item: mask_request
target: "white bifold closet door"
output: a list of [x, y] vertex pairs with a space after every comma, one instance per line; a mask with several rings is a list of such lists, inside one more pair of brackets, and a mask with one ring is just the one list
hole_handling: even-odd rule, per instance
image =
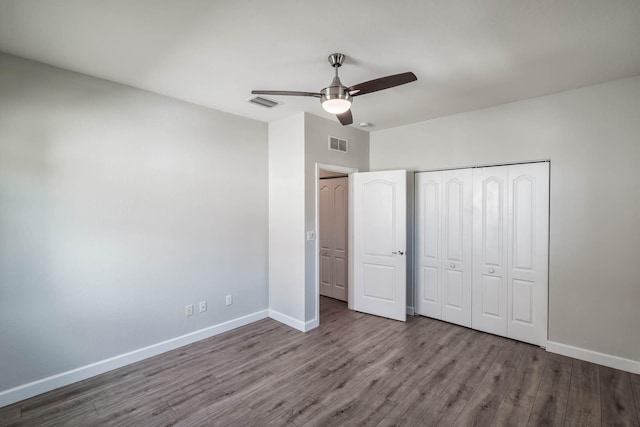
[[416, 233], [417, 237], [416, 252], [416, 267], [417, 297], [416, 310], [419, 314], [470, 327], [472, 318], [471, 308], [472, 248], [472, 169], [460, 169], [456, 170], [429, 172], [416, 174], [416, 206], [417, 210]]
[[508, 167], [487, 167], [474, 170], [474, 207], [473, 270], [473, 328], [503, 336], [507, 336], [507, 308], [508, 298], [507, 294], [508, 212]]
[[549, 164], [545, 162], [473, 169], [473, 231], [472, 328], [543, 346], [547, 338], [548, 252], [549, 174]]

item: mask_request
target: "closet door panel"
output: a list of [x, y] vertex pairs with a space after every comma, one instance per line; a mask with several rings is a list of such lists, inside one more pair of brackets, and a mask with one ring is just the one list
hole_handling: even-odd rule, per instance
[[416, 299], [416, 312], [422, 315], [442, 319], [441, 294], [441, 264], [442, 260], [440, 243], [441, 225], [440, 219], [441, 215], [441, 172], [416, 173], [416, 282], [417, 286]]
[[441, 236], [442, 258], [442, 319], [454, 323], [469, 327], [471, 326], [471, 283], [472, 261], [472, 194], [472, 169], [460, 169], [442, 172], [442, 216], [441, 220], [442, 230]]
[[[443, 277], [443, 310], [452, 310], [461, 311], [464, 309], [463, 296], [463, 276], [462, 272], [449, 269], [445, 269]], [[443, 317], [443, 320], [451, 321], [448, 320]]]
[[493, 276], [483, 275], [482, 280], [481, 307], [480, 312], [482, 316], [496, 319], [498, 321], [504, 318], [503, 313], [505, 309], [503, 301], [503, 294], [504, 284], [502, 278]]
[[473, 290], [472, 328], [500, 335], [507, 336], [507, 257], [508, 211], [507, 207], [508, 197], [508, 166], [479, 168], [473, 171]]
[[[512, 295], [511, 299], [512, 303], [510, 308], [511, 312], [510, 318], [512, 322], [528, 325], [534, 325], [534, 316], [533, 314], [535, 306], [533, 291], [535, 283], [534, 282], [515, 279], [512, 279], [510, 291]], [[512, 336], [514, 331], [511, 325], [509, 335]]]
[[509, 220], [508, 253], [508, 298], [510, 302], [508, 309], [508, 337], [539, 345], [545, 345], [547, 338], [548, 255], [549, 163], [534, 163], [509, 166]]

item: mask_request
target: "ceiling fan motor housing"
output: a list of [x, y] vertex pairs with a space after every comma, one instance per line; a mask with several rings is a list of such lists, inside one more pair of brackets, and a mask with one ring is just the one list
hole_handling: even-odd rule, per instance
[[338, 84], [336, 86], [336, 79], [335, 78], [331, 85], [321, 90], [321, 102], [324, 102], [328, 100], [339, 99], [346, 100], [350, 102], [352, 101], [352, 97], [345, 87], [341, 84], [339, 80], [337, 82]]

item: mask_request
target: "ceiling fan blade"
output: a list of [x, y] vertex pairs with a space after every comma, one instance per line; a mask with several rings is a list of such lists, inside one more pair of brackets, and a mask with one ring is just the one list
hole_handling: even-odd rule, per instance
[[296, 96], [301, 96], [316, 97], [320, 98], [322, 94], [318, 93], [310, 92], [288, 91], [284, 91], [262, 90], [252, 90], [251, 93], [257, 95], [273, 95]]
[[351, 110], [347, 110], [346, 112], [336, 115], [338, 119], [342, 125], [348, 125], [353, 123], [353, 119], [352, 115]]
[[357, 96], [390, 88], [418, 80], [414, 73], [409, 72], [393, 75], [383, 77], [355, 85], [346, 89], [353, 96]]

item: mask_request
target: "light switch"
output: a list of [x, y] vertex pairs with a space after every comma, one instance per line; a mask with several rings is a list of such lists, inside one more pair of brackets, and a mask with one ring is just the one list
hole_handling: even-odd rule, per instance
[[306, 237], [307, 241], [312, 241], [316, 239], [316, 232], [314, 231], [307, 231], [306, 233]]

